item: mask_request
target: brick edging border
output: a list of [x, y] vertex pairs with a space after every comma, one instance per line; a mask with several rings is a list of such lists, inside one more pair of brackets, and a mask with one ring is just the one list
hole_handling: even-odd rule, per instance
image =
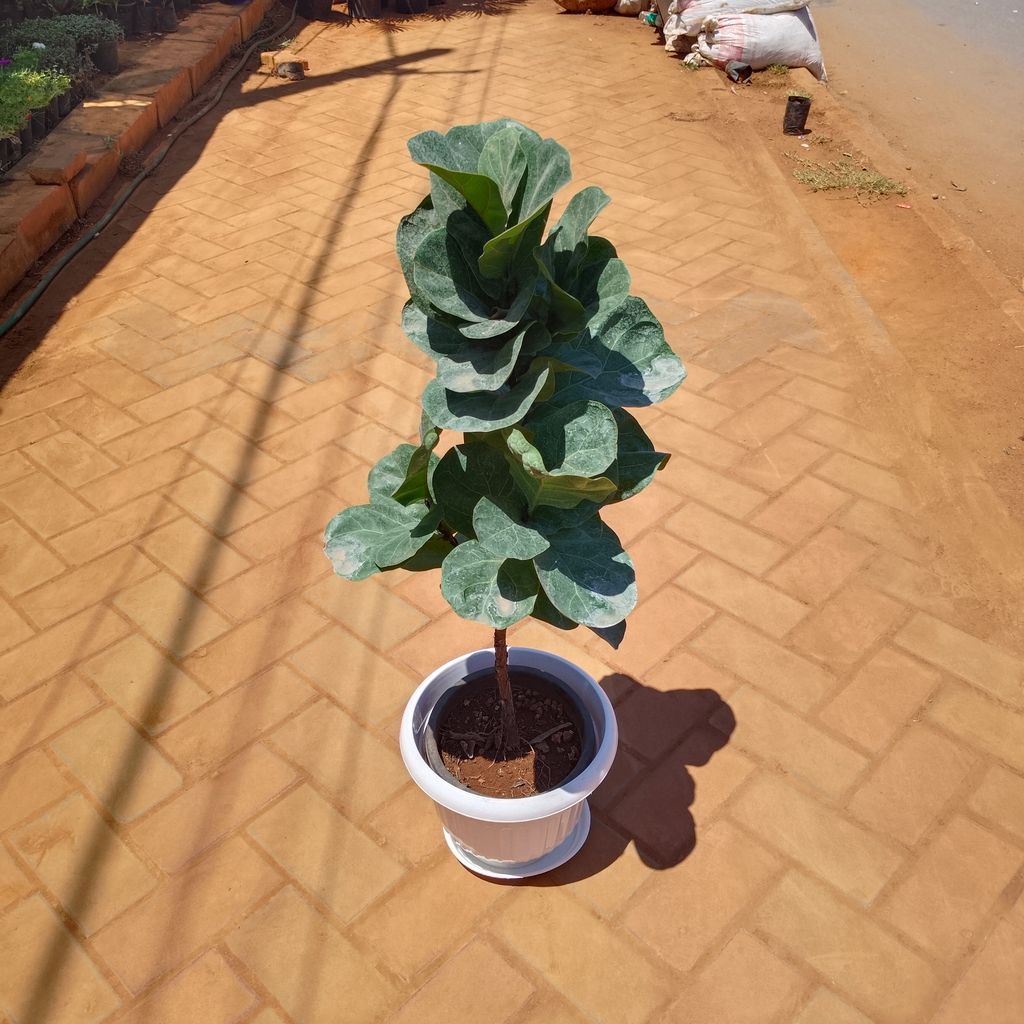
[[122, 59], [127, 58], [129, 66], [108, 81], [101, 92], [76, 107], [41, 144], [0, 183], [0, 298], [7, 295], [23, 278], [34, 263], [93, 205], [115, 178], [122, 156], [139, 151], [189, 103], [228, 58], [233, 48], [251, 38], [277, 0], [250, 0], [243, 6], [208, 5], [195, 9], [176, 31], [154, 44], [129, 42], [121, 46]]

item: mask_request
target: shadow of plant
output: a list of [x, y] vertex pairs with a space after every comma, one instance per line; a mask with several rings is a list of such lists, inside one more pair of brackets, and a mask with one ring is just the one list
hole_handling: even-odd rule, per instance
[[613, 864], [632, 842], [642, 862], [652, 869], [663, 870], [681, 863], [696, 846], [695, 820], [691, 811], [698, 785], [690, 769], [704, 767], [728, 742], [736, 723], [731, 708], [715, 690], [705, 689], [660, 691], [628, 676], [618, 674], [601, 679], [602, 686], [615, 698], [620, 734], [619, 752], [610, 775], [589, 800], [595, 821], [586, 845], [576, 857], [557, 871], [530, 881], [543, 886], [560, 885], [592, 876]]

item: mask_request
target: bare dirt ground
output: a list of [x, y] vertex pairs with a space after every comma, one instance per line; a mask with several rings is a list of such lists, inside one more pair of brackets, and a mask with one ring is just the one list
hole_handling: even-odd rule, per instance
[[[733, 86], [717, 71], [706, 69], [695, 75], [724, 132], [732, 132], [737, 159], [742, 159], [744, 131], [755, 132], [887, 331], [940, 406], [960, 428], [960, 437], [1015, 517], [1024, 522], [1024, 295], [1019, 287], [966, 232], [970, 224], [951, 217], [909, 171], [913, 160], [887, 143], [835, 90], [820, 86], [803, 71], [781, 76], [758, 72], [749, 87]], [[802, 160], [826, 167], [837, 162], [877, 170], [908, 186], [908, 194], [871, 197], [850, 190], [814, 192], [792, 176]], [[809, 134], [799, 138], [783, 136], [781, 126], [786, 94], [794, 89], [813, 95]], [[1024, 214], [1017, 195], [1012, 211], [994, 205], [988, 214], [995, 231], [1024, 247]], [[939, 195], [962, 195], [950, 186]]]

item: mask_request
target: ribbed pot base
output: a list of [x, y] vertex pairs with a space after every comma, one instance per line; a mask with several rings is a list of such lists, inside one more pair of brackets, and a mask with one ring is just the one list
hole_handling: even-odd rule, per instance
[[591, 814], [588, 803], [584, 801], [579, 819], [575, 827], [559, 845], [542, 856], [531, 861], [505, 864], [485, 860], [472, 854], [461, 845], [447, 829], [443, 829], [446, 842], [453, 855], [468, 869], [482, 876], [497, 879], [521, 879], [538, 875], [555, 869], [568, 861], [579, 852], [588, 837], [591, 825]]

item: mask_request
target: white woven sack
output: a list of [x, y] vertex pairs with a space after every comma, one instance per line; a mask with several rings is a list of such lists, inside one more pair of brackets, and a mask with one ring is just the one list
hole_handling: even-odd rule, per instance
[[809, 11], [805, 8], [798, 11], [777, 13], [770, 16], [726, 14], [707, 19], [697, 38], [696, 51], [705, 59], [721, 68], [731, 61], [740, 61], [757, 71], [777, 64], [793, 68], [806, 67], [821, 81], [828, 80], [814, 23]]
[[665, 21], [664, 31], [667, 51], [684, 52], [690, 49], [690, 44], [686, 37], [697, 37], [706, 19], [730, 13], [741, 13], [765, 15], [798, 10], [806, 6], [809, 0], [673, 0], [668, 9], [670, 15]]

